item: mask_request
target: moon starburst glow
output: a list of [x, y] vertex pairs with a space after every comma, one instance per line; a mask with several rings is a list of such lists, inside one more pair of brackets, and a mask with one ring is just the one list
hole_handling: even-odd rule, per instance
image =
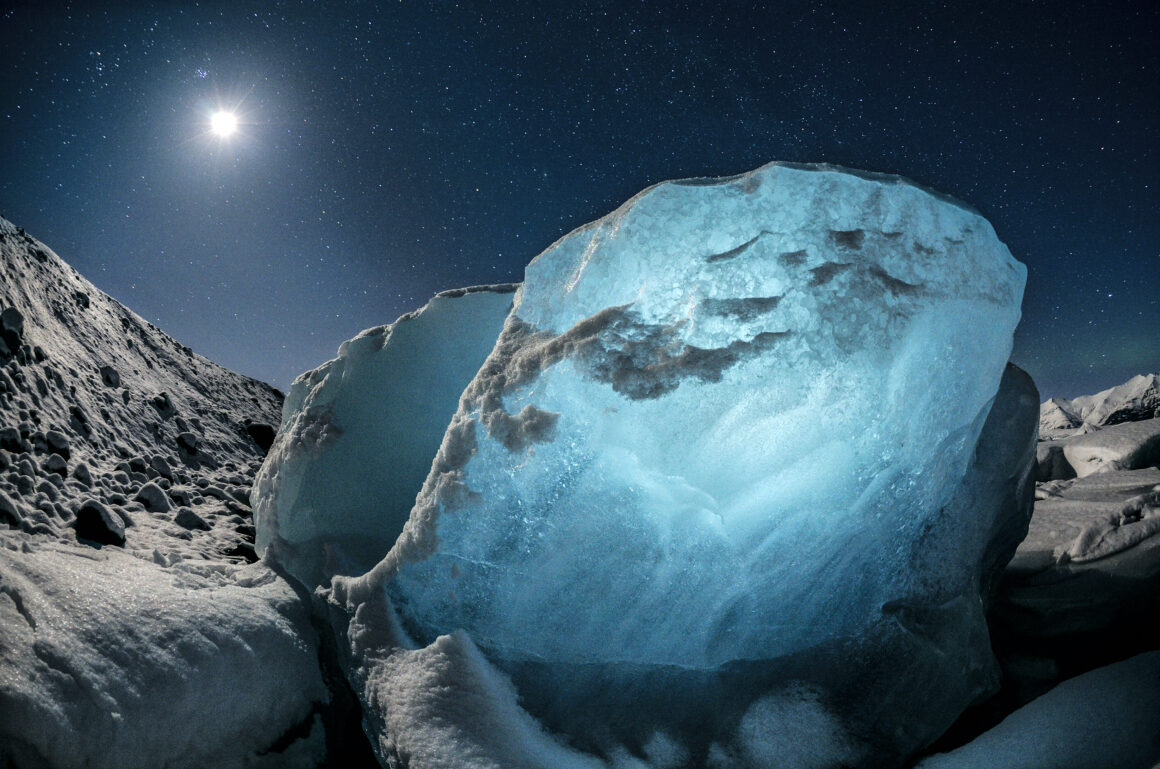
[[211, 131], [218, 136], [224, 138], [229, 136], [237, 130], [238, 121], [236, 115], [231, 112], [223, 111], [219, 111], [211, 116]]

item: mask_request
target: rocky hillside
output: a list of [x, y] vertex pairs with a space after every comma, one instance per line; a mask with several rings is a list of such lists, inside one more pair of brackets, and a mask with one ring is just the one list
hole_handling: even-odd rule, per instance
[[260, 767], [319, 766], [342, 730], [322, 726], [334, 722], [333, 702], [307, 604], [292, 586], [256, 559], [249, 489], [279, 420], [282, 394], [270, 386], [222, 368], [184, 346], [94, 287], [41, 242], [0, 218], [0, 767], [149, 767], [165, 755], [177, 766]]

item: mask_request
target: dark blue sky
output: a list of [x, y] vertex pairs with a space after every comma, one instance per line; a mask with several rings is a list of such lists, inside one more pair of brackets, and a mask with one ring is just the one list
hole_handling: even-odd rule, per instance
[[[562, 234], [607, 212], [649, 184], [668, 178], [739, 173], [772, 160], [821, 161], [901, 174], [960, 198], [982, 211], [1030, 274], [1014, 359], [1032, 373], [1045, 396], [1090, 393], [1160, 366], [1160, 3], [1145, 2], [607, 3], [243, 2], [0, 4], [0, 213], [47, 243], [98, 286], [198, 351], [227, 366], [286, 388], [295, 375], [332, 357], [338, 344], [363, 328], [391, 321], [446, 287], [521, 279], [523, 265]], [[208, 117], [218, 105], [237, 108], [244, 125], [228, 142], [208, 134]]]

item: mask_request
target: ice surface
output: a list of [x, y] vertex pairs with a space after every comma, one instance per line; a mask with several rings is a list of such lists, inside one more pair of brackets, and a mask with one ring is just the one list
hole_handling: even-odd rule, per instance
[[[642, 193], [610, 216], [563, 239], [530, 264], [512, 316], [488, 363], [468, 389], [402, 538], [387, 560], [399, 609], [422, 638], [461, 627], [493, 655], [514, 660], [619, 661], [710, 668], [735, 660], [767, 658], [859, 632], [914, 581], [899, 559], [961, 480], [1010, 350], [1025, 273], [979, 215], [894, 179], [869, 179], [829, 169], [773, 165], [719, 185], [663, 184]], [[576, 593], [602, 597], [577, 611], [560, 600]]]
[[[564, 238], [531, 263], [498, 343], [463, 397], [402, 534], [387, 557], [362, 579], [335, 579], [331, 599], [351, 612], [380, 601], [384, 588], [406, 631], [423, 647], [458, 629], [515, 678], [528, 707], [568, 733], [629, 730], [639, 746], [651, 733], [638, 714], [650, 709], [677, 724], [708, 718], [704, 732], [737, 734], [781, 706], [753, 707], [797, 679], [816, 681], [818, 696], [777, 695], [804, 704], [800, 721], [765, 739], [775, 745], [860, 709], [859, 729], [878, 729], [902, 754], [932, 737], [995, 679], [983, 617], [983, 593], [1026, 529], [1038, 395], [1021, 372], [1004, 379], [1006, 407], [987, 422], [1011, 346], [1025, 274], [984, 219], [970, 210], [895, 177], [848, 172], [833, 167], [774, 164], [730, 180], [666, 183], [647, 190], [607, 217]], [[984, 422], [989, 425], [988, 455], [971, 464]], [[624, 694], [626, 719], [619, 719], [609, 682]], [[744, 755], [732, 736], [713, 755]], [[884, 699], [890, 724], [869, 725]], [[383, 665], [363, 660], [366, 682]], [[858, 753], [853, 744], [835, 747], [835, 756]], [[371, 711], [383, 707], [363, 692]]]
[[340, 346], [338, 358], [296, 379], [285, 401], [280, 432], [255, 482], [253, 495], [259, 551], [273, 548], [279, 561], [295, 576], [312, 587], [333, 573], [360, 574], [384, 556], [401, 530], [463, 390], [491, 350], [509, 310], [515, 285], [501, 285], [446, 292], [432, 299], [424, 308], [383, 327], [370, 329]]

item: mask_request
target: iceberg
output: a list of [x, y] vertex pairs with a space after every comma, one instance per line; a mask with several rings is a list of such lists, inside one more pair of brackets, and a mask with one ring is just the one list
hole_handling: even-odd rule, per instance
[[376, 563], [394, 542], [406, 520], [417, 488], [421, 485], [462, 392], [489, 353], [510, 308], [514, 285], [506, 284], [444, 291], [419, 310], [405, 315], [392, 324], [369, 329], [341, 345], [337, 358], [296, 378], [284, 403], [280, 431], [255, 481], [253, 498], [259, 553], [273, 549], [279, 562], [299, 580], [313, 588], [335, 573], [360, 574]]
[[609, 215], [562, 238], [530, 263], [493, 350], [462, 394], [407, 520], [386, 556], [362, 577], [334, 577], [326, 596], [349, 620], [352, 675], [385, 756], [402, 744], [388, 725], [399, 708], [381, 684], [405, 660], [435, 659], [450, 647], [476, 649], [516, 684], [522, 706], [574, 746], [611, 756], [624, 745], [636, 756], [659, 738], [700, 766], [744, 764], [746, 755], [842, 724], [832, 755], [856, 766], [862, 756], [905, 755], [936, 737], [967, 704], [994, 686], [997, 678], [983, 616], [994, 578], [1026, 531], [1031, 505], [1038, 396], [1025, 373], [1006, 368], [1026, 274], [983, 217], [964, 205], [900, 178], [827, 166], [774, 163], [734, 178], [669, 182], [647, 189]]

